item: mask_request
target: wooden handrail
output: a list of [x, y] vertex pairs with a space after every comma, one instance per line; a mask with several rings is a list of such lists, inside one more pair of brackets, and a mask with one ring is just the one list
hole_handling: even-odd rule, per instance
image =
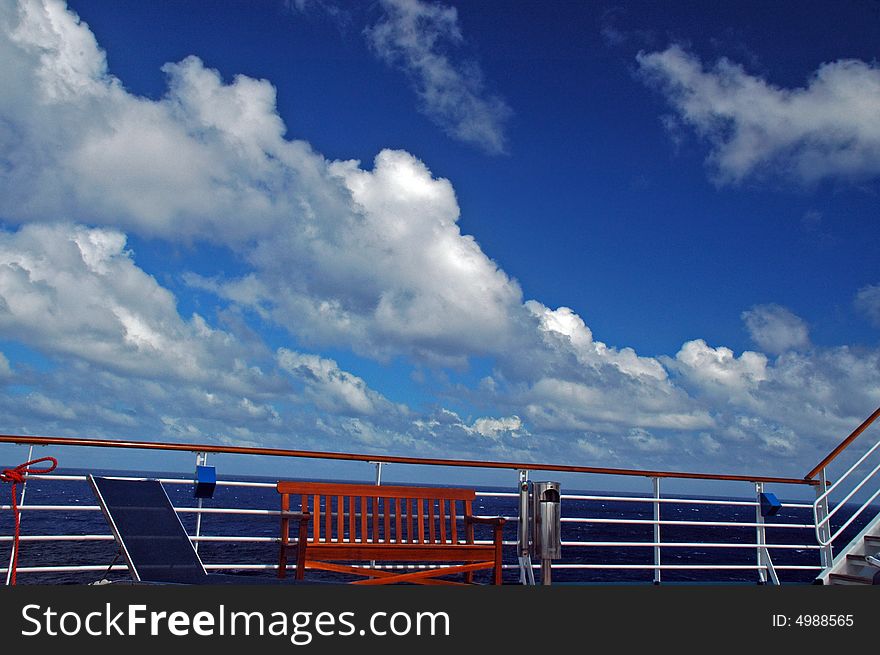
[[805, 476], [805, 479], [812, 479], [842, 452], [868, 427], [880, 416], [880, 408], [878, 408], [860, 425]]
[[18, 435], [0, 435], [0, 443], [121, 448], [156, 450], [198, 453], [238, 454], [388, 463], [459, 467], [602, 474], [659, 478], [698, 479], [725, 481], [759, 482], [804, 485], [818, 485], [816, 480], [794, 478], [663, 471], [577, 466], [530, 462], [506, 462], [452, 459], [437, 459], [368, 454], [358, 454], [323, 451], [313, 451], [251, 447], [245, 447], [105, 439]]

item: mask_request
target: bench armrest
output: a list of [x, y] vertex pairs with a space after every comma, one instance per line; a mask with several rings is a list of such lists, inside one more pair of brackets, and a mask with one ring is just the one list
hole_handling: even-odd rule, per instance
[[283, 519], [298, 519], [301, 521], [310, 521], [312, 518], [312, 514], [308, 512], [292, 511], [281, 511], [279, 516]]
[[465, 516], [465, 522], [468, 523], [503, 526], [507, 519], [500, 516], [492, 517]]

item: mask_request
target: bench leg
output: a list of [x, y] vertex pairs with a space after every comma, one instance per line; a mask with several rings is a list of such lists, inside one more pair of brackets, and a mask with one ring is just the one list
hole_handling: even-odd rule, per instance
[[300, 519], [297, 549], [297, 563], [295, 579], [302, 580], [304, 576], [306, 557], [306, 552], [308, 540], [308, 519], [302, 518], [304, 519]]
[[287, 550], [289, 543], [289, 518], [284, 517], [284, 513], [289, 511], [289, 496], [282, 494], [281, 505], [282, 516], [280, 524], [280, 544], [279, 561], [277, 573], [277, 577], [282, 579], [286, 577], [287, 558]]

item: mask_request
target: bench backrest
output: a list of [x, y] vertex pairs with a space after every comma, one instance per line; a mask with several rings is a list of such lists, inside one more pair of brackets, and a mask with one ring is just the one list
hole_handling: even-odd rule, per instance
[[[311, 516], [309, 542], [352, 544], [356, 543], [411, 544], [442, 544], [473, 543], [473, 527], [463, 519], [472, 516], [472, 505], [476, 495], [473, 489], [284, 481], [277, 483], [277, 490], [282, 496], [282, 509], [309, 512]], [[299, 505], [291, 506], [290, 496], [300, 496]]]

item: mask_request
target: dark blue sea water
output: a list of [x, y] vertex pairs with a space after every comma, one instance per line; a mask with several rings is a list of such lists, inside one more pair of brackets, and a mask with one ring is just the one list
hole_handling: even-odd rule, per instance
[[[94, 542], [22, 542], [18, 566], [93, 564], [110, 566], [118, 552], [113, 541]], [[24, 512], [22, 520], [22, 534], [110, 534], [101, 512]], [[652, 525], [628, 525], [563, 523], [562, 541], [622, 542], [653, 541]], [[755, 564], [756, 549], [754, 548], [662, 547], [662, 564]], [[202, 519], [201, 535], [277, 536], [280, 528], [277, 517], [205, 514]], [[652, 547], [586, 547], [564, 546], [562, 564], [653, 564]], [[755, 527], [662, 526], [663, 542], [756, 544]], [[277, 561], [277, 545], [270, 543], [200, 543], [198, 552], [206, 564], [237, 562], [273, 564]], [[88, 483], [31, 479], [27, 486], [26, 504], [97, 504]], [[647, 520], [654, 518], [651, 504], [620, 501], [585, 501], [563, 500], [563, 516]], [[660, 515], [663, 520], [755, 522], [754, 507], [663, 503]], [[280, 499], [273, 488], [226, 487], [218, 485], [213, 498], [204, 501], [204, 507], [278, 509]], [[553, 583], [650, 584], [654, 578], [651, 570], [561, 569], [553, 570]], [[663, 570], [661, 583], [757, 583], [756, 570]], [[101, 572], [78, 573], [18, 573], [18, 584], [88, 584], [106, 576]], [[771, 550], [774, 566], [819, 566], [818, 550], [800, 549]], [[813, 529], [784, 529], [767, 527], [768, 542], [775, 544], [815, 544]], [[480, 497], [474, 510], [475, 514], [517, 516], [517, 499]], [[809, 508], [786, 508], [778, 515], [767, 519], [768, 527], [777, 522], [811, 524]], [[191, 485], [165, 485], [174, 505], [196, 506]], [[782, 583], [811, 583], [818, 569], [807, 571], [777, 571]], [[0, 512], [0, 534], [11, 535], [13, 530], [12, 513], [8, 510]], [[861, 529], [866, 520], [856, 520], [838, 543], [844, 544]], [[516, 522], [507, 523], [504, 541], [516, 541]], [[506, 569], [504, 583], [517, 583], [520, 575], [516, 569]], [[9, 542], [0, 543], [0, 555], [4, 568], [9, 560]], [[0, 486], [0, 504], [9, 505], [9, 485]], [[181, 516], [190, 534], [194, 533], [195, 515]], [[517, 564], [513, 546], [507, 548], [505, 564]], [[125, 571], [106, 574], [108, 580], [129, 579]], [[178, 474], [138, 473], [148, 477], [182, 477]], [[567, 494], [611, 495], [606, 492], [577, 492], [566, 489]], [[248, 477], [231, 478], [272, 483], [276, 480]], [[271, 577], [272, 571], [243, 573]], [[512, 491], [498, 488], [483, 491]], [[477, 539], [490, 537], [477, 533]]]

